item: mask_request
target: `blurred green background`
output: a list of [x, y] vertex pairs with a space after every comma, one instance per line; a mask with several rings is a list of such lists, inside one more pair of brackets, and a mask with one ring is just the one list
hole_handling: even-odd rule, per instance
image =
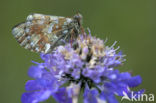
[[[19, 46], [19, 45], [15, 40], [11, 33], [11, 30], [13, 26], [25, 20], [27, 16], [31, 13], [38, 13], [54, 15], [61, 16], [72, 16], [78, 12], [80, 12], [83, 16], [83, 25], [85, 28], [89, 27], [93, 35], [102, 39], [108, 38], [108, 45], [112, 45], [115, 40], [118, 41], [117, 45], [120, 45], [121, 49], [126, 56], [127, 60], [122, 68], [121, 66], [121, 71], [131, 71], [135, 75], [141, 75], [143, 80], [142, 84], [137, 89], [145, 88], [147, 93], [154, 93], [156, 96], [156, 53], [156, 0], [0, 0], [0, 62], [0, 103], [20, 103], [20, 99], [21, 95], [24, 91], [24, 85], [26, 81], [30, 79], [27, 75], [28, 68], [32, 65], [31, 60], [40, 62], [41, 60], [38, 54], [30, 52]], [[54, 103], [52, 98], [43, 103]]]

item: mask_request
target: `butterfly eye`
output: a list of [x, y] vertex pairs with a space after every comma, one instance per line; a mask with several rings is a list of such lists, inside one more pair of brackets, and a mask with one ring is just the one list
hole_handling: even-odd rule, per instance
[[73, 16], [75, 17], [73, 18], [78, 19], [82, 19], [83, 18], [81, 14], [79, 13]]

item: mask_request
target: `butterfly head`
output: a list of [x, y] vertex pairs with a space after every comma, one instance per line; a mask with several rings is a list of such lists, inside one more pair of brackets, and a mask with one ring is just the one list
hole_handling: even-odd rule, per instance
[[83, 17], [80, 13], [76, 13], [78, 14], [74, 15], [74, 17], [73, 17], [75, 21], [76, 22], [77, 22], [79, 27], [81, 27], [82, 23], [82, 19]]

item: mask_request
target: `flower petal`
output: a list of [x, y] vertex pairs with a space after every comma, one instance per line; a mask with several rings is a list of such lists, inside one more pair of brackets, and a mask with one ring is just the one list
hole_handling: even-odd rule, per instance
[[25, 86], [26, 91], [31, 91], [38, 90], [42, 89], [42, 85], [40, 84], [35, 80], [31, 80], [27, 81], [27, 82]]
[[28, 75], [33, 78], [41, 78], [42, 74], [42, 68], [39, 66], [31, 66], [28, 71]]
[[56, 93], [52, 94], [56, 101], [60, 103], [72, 103], [72, 98], [70, 98], [66, 90], [66, 88], [62, 87], [64, 88], [60, 88]]
[[51, 95], [51, 90], [42, 90], [42, 91], [28, 92], [23, 94], [21, 98], [22, 103], [36, 103], [44, 101], [50, 97]]
[[83, 95], [84, 99], [84, 103], [98, 103], [96, 97], [97, 93], [98, 93], [96, 89], [92, 90], [91, 90], [87, 87], [86, 86], [84, 93], [84, 97]]
[[140, 76], [138, 75], [139, 76], [135, 76], [127, 80], [126, 83], [127, 83], [129, 87], [135, 87], [139, 85], [140, 83], [141, 85], [142, 80]]

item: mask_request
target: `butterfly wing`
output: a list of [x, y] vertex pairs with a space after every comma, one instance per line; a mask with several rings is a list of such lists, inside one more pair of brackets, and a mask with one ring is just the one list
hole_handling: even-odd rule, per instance
[[33, 14], [28, 16], [26, 22], [18, 25], [13, 28], [12, 33], [21, 46], [32, 51], [36, 52], [40, 52], [47, 53], [51, 50], [54, 42], [56, 45], [56, 41], [59, 42], [58, 40], [61, 39], [62, 35], [65, 35], [70, 32], [69, 31], [68, 28], [69, 28], [71, 23], [72, 23], [72, 18], [68, 18], [57, 16], [52, 16], [40, 14]]

